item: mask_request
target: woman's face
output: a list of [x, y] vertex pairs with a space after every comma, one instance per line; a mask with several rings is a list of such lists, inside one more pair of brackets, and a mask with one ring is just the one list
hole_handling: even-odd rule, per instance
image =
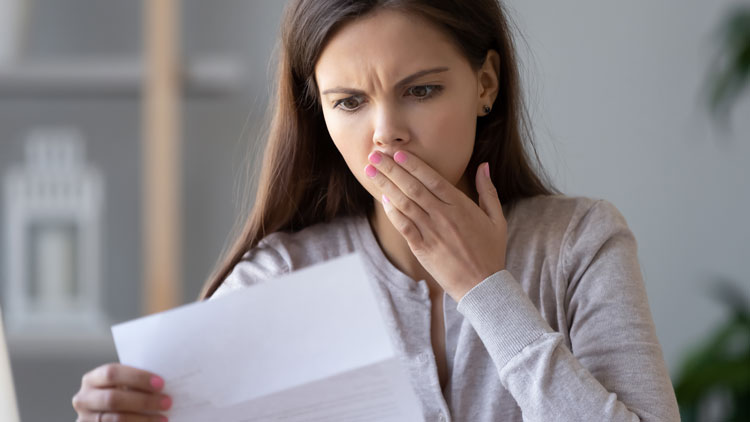
[[424, 19], [390, 10], [382, 10], [358, 19], [342, 27], [326, 45], [315, 67], [315, 75], [325, 120], [330, 136], [352, 172], [373, 197], [380, 201], [381, 191], [365, 174], [369, 154], [376, 150], [392, 157], [397, 150], [403, 150], [420, 158], [453, 184], [468, 194], [469, 184], [464, 176], [474, 147], [477, 115], [481, 115], [483, 105], [491, 105], [495, 96], [480, 84], [481, 71], [474, 71], [469, 63], [446, 35]]

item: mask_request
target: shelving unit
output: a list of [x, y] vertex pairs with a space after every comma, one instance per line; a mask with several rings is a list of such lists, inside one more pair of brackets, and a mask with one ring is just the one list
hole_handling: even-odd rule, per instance
[[[145, 76], [143, 60], [136, 58], [114, 57], [110, 58], [53, 59], [29, 61], [9, 66], [0, 66], [0, 97], [84, 97], [88, 96], [103, 97], [136, 97], [142, 94], [143, 81]], [[183, 94], [187, 97], [204, 97], [230, 95], [241, 90], [246, 77], [243, 67], [239, 61], [229, 57], [206, 57], [188, 61], [179, 66]]]
[[[171, 308], [179, 304], [181, 295], [181, 214], [181, 164], [179, 160], [181, 149], [181, 104], [185, 99], [226, 97], [242, 92], [248, 80], [245, 64], [236, 57], [228, 56], [181, 57], [179, 53], [179, 0], [143, 0], [143, 28], [144, 54], [136, 57], [65, 57], [41, 59], [19, 59], [16, 63], [0, 65], [0, 99], [29, 99], [34, 100], [91, 98], [96, 99], [124, 98], [138, 102], [141, 106], [142, 214], [141, 240], [143, 261], [141, 313], [148, 314]], [[111, 335], [106, 326], [104, 330], [78, 333], [71, 332], [17, 333], [8, 335], [10, 354], [29, 358], [67, 355], [86, 356], [111, 356], [114, 352]]]

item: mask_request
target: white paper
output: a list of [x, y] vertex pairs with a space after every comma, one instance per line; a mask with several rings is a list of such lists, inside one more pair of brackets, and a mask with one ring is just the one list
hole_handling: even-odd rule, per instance
[[371, 285], [358, 254], [338, 258], [208, 301], [194, 303], [113, 326], [112, 332], [121, 363], [150, 371], [165, 378], [165, 393], [173, 397], [173, 407], [166, 413], [171, 421], [181, 422], [228, 421], [423, 421], [419, 402], [392, 346]]

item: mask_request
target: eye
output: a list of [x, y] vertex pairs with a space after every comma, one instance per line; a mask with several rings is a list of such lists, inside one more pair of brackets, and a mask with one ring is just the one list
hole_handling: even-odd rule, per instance
[[414, 96], [417, 101], [423, 101], [432, 97], [436, 95], [441, 91], [443, 87], [439, 85], [420, 85], [408, 88], [407, 92]]
[[354, 97], [349, 97], [339, 100], [334, 103], [333, 108], [339, 108], [344, 111], [351, 112], [356, 111], [359, 107], [360, 103], [357, 96], [352, 96]]

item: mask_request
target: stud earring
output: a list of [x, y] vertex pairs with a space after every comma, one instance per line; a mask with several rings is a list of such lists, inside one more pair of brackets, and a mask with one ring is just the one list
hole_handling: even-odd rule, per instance
[[491, 109], [489, 106], [485, 105], [483, 108], [484, 114], [486, 115], [490, 113]]

